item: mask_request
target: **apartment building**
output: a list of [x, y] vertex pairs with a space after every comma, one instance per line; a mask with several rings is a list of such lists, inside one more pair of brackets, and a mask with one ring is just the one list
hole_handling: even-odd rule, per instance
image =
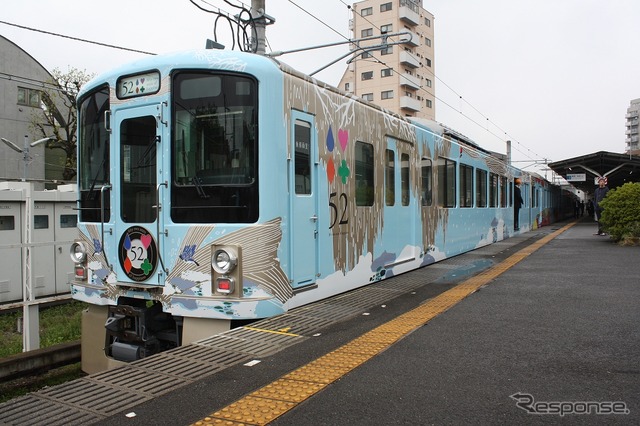
[[626, 116], [626, 141], [627, 153], [630, 153], [634, 155], [640, 155], [639, 127], [640, 99], [631, 100], [630, 105], [627, 110]]
[[[403, 116], [418, 117], [435, 120], [435, 80], [433, 15], [422, 7], [422, 0], [365, 0], [352, 4], [353, 17], [350, 23], [353, 40], [362, 40], [350, 46], [354, 54], [340, 82], [340, 88]], [[403, 31], [410, 35], [400, 36], [392, 35]], [[375, 36], [385, 36], [380, 39]]]

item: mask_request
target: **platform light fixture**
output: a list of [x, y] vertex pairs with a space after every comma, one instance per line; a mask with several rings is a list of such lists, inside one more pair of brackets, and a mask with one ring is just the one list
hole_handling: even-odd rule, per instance
[[24, 146], [25, 147], [21, 148], [17, 145], [11, 141], [5, 138], [0, 138], [8, 147], [17, 152], [23, 154], [24, 168], [24, 176], [22, 181], [26, 181], [28, 176], [28, 165], [34, 158], [30, 155], [29, 148], [34, 147], [50, 140], [55, 140], [55, 137], [46, 137], [30, 143], [28, 141], [28, 135], [24, 135]]

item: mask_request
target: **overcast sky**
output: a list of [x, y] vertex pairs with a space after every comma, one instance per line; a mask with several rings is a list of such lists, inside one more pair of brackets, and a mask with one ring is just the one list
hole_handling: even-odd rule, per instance
[[[436, 119], [473, 139], [483, 147], [505, 153], [505, 139], [513, 140], [513, 160], [518, 161], [542, 160], [557, 161], [598, 151], [624, 152], [625, 146], [625, 116], [630, 100], [640, 98], [640, 0], [424, 0], [423, 6], [434, 15]], [[204, 47], [206, 38], [213, 38], [214, 15], [201, 11], [188, 0], [177, 0], [88, 2], [84, 0], [22, 0], [3, 2], [1, 21], [78, 38], [154, 53]], [[267, 29], [268, 51], [288, 50], [342, 41], [349, 37], [348, 22], [351, 16], [346, 0], [266, 0], [266, 12], [277, 20]], [[0, 33], [30, 54], [47, 69], [59, 68], [64, 71], [71, 67], [97, 73], [143, 55], [21, 29], [1, 23]], [[346, 46], [284, 56], [280, 59], [306, 73], [314, 72], [348, 51]], [[346, 65], [343, 60], [315, 76], [321, 80], [337, 85]], [[238, 12], [221, 0], [196, 0], [198, 4], [210, 9], [214, 6], [233, 14]], [[218, 33], [222, 43], [231, 46], [229, 32], [220, 22]], [[532, 163], [515, 163], [524, 168]]]

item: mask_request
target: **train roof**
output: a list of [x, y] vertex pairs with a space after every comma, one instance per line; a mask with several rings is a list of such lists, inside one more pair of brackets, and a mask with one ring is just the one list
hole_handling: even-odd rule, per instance
[[200, 69], [213, 66], [217, 69], [255, 74], [260, 71], [265, 72], [274, 71], [280, 68], [280, 64], [273, 59], [265, 56], [250, 53], [226, 50], [208, 49], [194, 49], [150, 56], [120, 65], [99, 74], [83, 86], [80, 92], [79, 98], [86, 92], [107, 81], [114, 84], [119, 77], [149, 70], [158, 70], [163, 71], [171, 69]]
[[251, 53], [228, 50], [212, 49], [194, 49], [150, 56], [126, 63], [99, 74], [83, 86], [77, 98], [82, 98], [84, 94], [105, 82], [109, 82], [113, 87], [119, 77], [146, 71], [159, 70], [163, 73], [172, 69], [200, 69], [213, 66], [218, 69], [261, 75], [277, 70], [307, 81], [345, 97], [349, 97], [387, 114], [445, 136], [449, 136], [450, 139], [474, 149], [503, 160], [503, 155], [486, 150], [466, 136], [441, 123], [427, 119], [415, 117], [405, 117], [374, 103], [365, 100], [352, 93], [344, 91], [340, 89], [301, 72], [282, 61], [267, 56]]

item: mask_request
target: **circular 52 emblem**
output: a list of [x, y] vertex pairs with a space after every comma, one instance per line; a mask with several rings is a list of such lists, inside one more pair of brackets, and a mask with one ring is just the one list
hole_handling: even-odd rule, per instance
[[120, 265], [129, 278], [137, 282], [145, 281], [152, 276], [157, 266], [158, 260], [157, 246], [152, 234], [144, 228], [138, 226], [134, 226], [127, 229], [123, 234], [120, 240], [118, 253]]

